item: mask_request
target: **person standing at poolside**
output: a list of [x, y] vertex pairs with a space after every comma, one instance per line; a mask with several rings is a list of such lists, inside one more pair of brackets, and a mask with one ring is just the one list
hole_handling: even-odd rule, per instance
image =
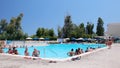
[[107, 41], [108, 49], [111, 49], [112, 41], [110, 38], [108, 42]]

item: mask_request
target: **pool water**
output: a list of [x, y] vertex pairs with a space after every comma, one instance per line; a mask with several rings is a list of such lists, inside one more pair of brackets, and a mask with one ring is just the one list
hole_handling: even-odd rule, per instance
[[[70, 49], [74, 49], [74, 51], [79, 48], [83, 49], [84, 52], [87, 48], [88, 47], [96, 48], [101, 47], [105, 47], [105, 44], [50, 44], [47, 46], [38, 46], [28, 47], [28, 51], [31, 57], [32, 55], [32, 53], [34, 49], [35, 48], [40, 51], [40, 57], [45, 58], [55, 58], [59, 59], [63, 58], [67, 58], [70, 57], [66, 54], [70, 51], [72, 50]], [[19, 55], [24, 55], [25, 48], [16, 48], [18, 51]], [[9, 51], [8, 50], [6, 47], [4, 50], [3, 48], [4, 52], [5, 52]]]

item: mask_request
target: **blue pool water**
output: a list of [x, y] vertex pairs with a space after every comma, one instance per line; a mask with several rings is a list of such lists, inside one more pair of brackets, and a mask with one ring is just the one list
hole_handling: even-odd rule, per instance
[[[30, 55], [31, 56], [34, 49], [35, 48], [40, 51], [40, 57], [45, 58], [57, 58], [58, 59], [70, 57], [66, 54], [73, 48], [75, 52], [75, 49], [80, 48], [84, 50], [82, 51], [85, 51], [87, 47], [97, 48], [100, 47], [105, 47], [105, 44], [50, 44], [47, 46], [38, 46], [28, 47], [28, 51]], [[24, 55], [25, 48], [17, 48], [18, 52], [20, 55]], [[8, 50], [6, 47], [4, 50], [3, 48], [4, 52], [5, 52], [9, 51]]]

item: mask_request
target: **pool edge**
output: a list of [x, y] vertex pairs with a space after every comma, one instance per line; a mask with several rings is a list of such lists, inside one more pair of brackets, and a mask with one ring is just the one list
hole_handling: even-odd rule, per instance
[[105, 47], [97, 49], [96, 49], [90, 52], [88, 52], [78, 55], [66, 58], [62, 59], [58, 59], [46, 58], [35, 57], [29, 56], [16, 55], [9, 54], [5, 53], [0, 53], [0, 55], [6, 55], [11, 56], [24, 58], [33, 59], [35, 58], [36, 60], [40, 60], [53, 61], [61, 61], [59, 62], [66, 61], [70, 61], [74, 58], [80, 57], [81, 55], [81, 57], [84, 56], [94, 53], [100, 51], [104, 49], [107, 49], [109, 47]]

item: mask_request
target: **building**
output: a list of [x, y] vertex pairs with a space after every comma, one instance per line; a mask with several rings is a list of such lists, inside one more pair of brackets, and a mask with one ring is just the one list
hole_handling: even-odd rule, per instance
[[107, 36], [118, 37], [120, 37], [120, 23], [111, 23], [107, 25], [107, 33], [106, 31]]

